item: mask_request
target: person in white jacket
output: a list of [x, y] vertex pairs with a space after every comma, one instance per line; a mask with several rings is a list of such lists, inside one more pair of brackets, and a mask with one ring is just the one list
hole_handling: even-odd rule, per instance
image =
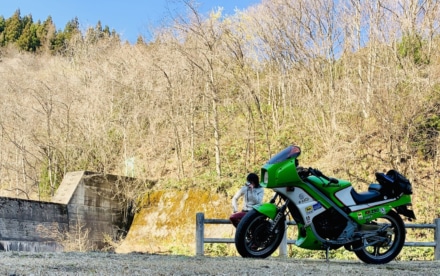
[[[245, 186], [241, 187], [233, 197], [232, 200], [233, 213], [230, 217], [230, 220], [235, 227], [237, 227], [241, 219], [245, 216], [248, 211], [252, 210], [253, 206], [262, 202], [264, 194], [264, 189], [260, 186], [259, 181], [259, 177], [255, 173], [251, 173], [246, 177], [247, 181]], [[244, 198], [243, 207], [241, 211], [238, 211], [238, 199], [243, 196]]]

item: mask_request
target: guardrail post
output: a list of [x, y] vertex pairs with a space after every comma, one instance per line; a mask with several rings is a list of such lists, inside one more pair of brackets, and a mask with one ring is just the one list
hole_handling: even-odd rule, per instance
[[434, 238], [435, 243], [434, 252], [434, 260], [440, 260], [440, 218], [438, 218], [434, 220], [435, 227]]
[[203, 256], [204, 254], [204, 213], [197, 213], [196, 216], [196, 255], [199, 256]]

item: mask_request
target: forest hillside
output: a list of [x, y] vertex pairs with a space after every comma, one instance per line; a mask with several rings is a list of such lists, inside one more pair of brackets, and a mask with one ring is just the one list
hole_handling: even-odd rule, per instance
[[[274, 154], [291, 143], [302, 147], [301, 164], [306, 167], [315, 167], [327, 174], [352, 181], [356, 189], [365, 190], [368, 183], [374, 182], [374, 172], [396, 169], [409, 178], [414, 186], [413, 205], [419, 223], [432, 223], [433, 218], [439, 217], [440, 105], [440, 5], [438, 1], [395, 0], [373, 1], [350, 1], [262, 0], [260, 4], [242, 12], [226, 16], [220, 10], [202, 15], [190, 1], [182, 1], [187, 7], [187, 14], [174, 14], [172, 24], [157, 29], [152, 40], [139, 39], [136, 44], [122, 43], [117, 35], [100, 26], [94, 29], [74, 31], [75, 21], [69, 22], [65, 32], [54, 32], [50, 38], [41, 39], [35, 48], [24, 47], [26, 40], [19, 42], [20, 34], [8, 36], [12, 29], [9, 19], [0, 16], [0, 181], [2, 195], [45, 200], [53, 195], [66, 172], [84, 170], [131, 176], [146, 180], [144, 184], [127, 187], [122, 191], [130, 198], [143, 202], [144, 196], [159, 191], [189, 191], [198, 190], [222, 197], [228, 202], [248, 172], [256, 172]], [[194, 220], [195, 212], [203, 210], [195, 196], [188, 219]], [[17, 13], [14, 18], [32, 25], [32, 20]]]

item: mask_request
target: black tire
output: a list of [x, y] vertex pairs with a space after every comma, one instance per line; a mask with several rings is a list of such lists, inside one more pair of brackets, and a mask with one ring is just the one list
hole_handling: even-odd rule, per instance
[[[357, 257], [362, 261], [369, 264], [384, 264], [391, 261], [400, 253], [405, 241], [406, 232], [403, 220], [396, 212], [391, 211], [384, 216], [369, 223], [371, 224], [378, 225], [384, 225], [388, 224], [389, 226], [382, 234], [376, 237], [385, 238], [387, 240], [371, 246], [367, 246], [359, 250], [354, 251]], [[358, 242], [353, 246], [358, 248], [362, 246], [362, 242]], [[374, 242], [375, 237], [367, 239], [367, 242]]]
[[279, 246], [283, 238], [285, 230], [285, 219], [279, 222], [271, 233], [270, 229], [273, 225], [273, 221], [264, 215], [255, 210], [251, 210], [243, 217], [236, 229], [235, 240], [236, 249], [242, 257], [249, 258], [266, 258], [272, 254]]

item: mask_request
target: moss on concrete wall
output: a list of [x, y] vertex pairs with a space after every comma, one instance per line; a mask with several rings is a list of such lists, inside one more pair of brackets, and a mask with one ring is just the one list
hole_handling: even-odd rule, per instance
[[[231, 208], [230, 199], [213, 192], [201, 190], [179, 191], [167, 190], [165, 191], [152, 191], [144, 196], [137, 207], [135, 216], [127, 237], [116, 252], [124, 253], [133, 252], [168, 253], [181, 250], [181, 253], [194, 253], [195, 241], [196, 212], [201, 212], [205, 213], [205, 218], [221, 218], [226, 219], [230, 216]], [[220, 237], [232, 237], [234, 230], [231, 225], [215, 225], [215, 228], [207, 226], [205, 230], [205, 236]]]

